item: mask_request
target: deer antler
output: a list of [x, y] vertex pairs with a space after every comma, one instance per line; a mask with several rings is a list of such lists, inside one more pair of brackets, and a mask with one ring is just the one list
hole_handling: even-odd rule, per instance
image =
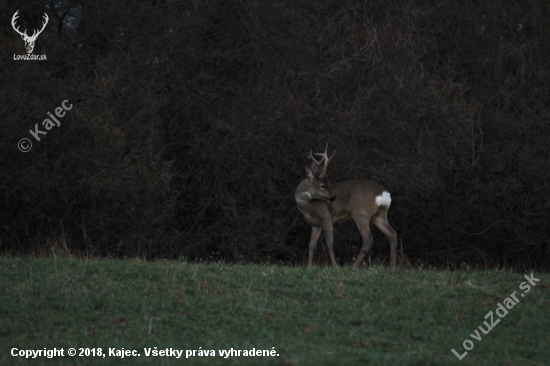
[[19, 31], [19, 26], [16, 27], [16, 20], [19, 16], [18, 13], [18, 9], [14, 14], [11, 21], [11, 24], [14, 30], [18, 33], [23, 37], [23, 39], [35, 40], [43, 31], [48, 23], [49, 19], [48, 15], [45, 12], [44, 17], [44, 19], [42, 27], [38, 32], [38, 30], [34, 30], [32, 36], [28, 36], [25, 29], [25, 32], [23, 32]]
[[14, 30], [23, 37], [23, 36], [28, 37], [26, 34], [26, 32], [24, 33], [20, 31], [19, 32], [19, 27], [18, 25], [16, 29], [16, 20], [18, 16], [18, 9], [14, 14], [11, 21], [11, 24]]
[[329, 161], [334, 157], [336, 150], [335, 150], [330, 158], [328, 158], [327, 151], [328, 147], [328, 143], [326, 143], [326, 145], [324, 153], [315, 153], [315, 155], [317, 155], [322, 156], [322, 160], [318, 161], [314, 158], [311, 149], [310, 152], [310, 156], [317, 166], [319, 171], [319, 178], [323, 178], [326, 173]]
[[43, 31], [48, 23], [49, 19], [48, 15], [45, 12], [44, 16], [45, 20], [43, 23], [42, 29], [40, 29], [40, 31], [35, 30], [33, 31], [33, 35], [29, 38], [33, 38], [36, 39]]

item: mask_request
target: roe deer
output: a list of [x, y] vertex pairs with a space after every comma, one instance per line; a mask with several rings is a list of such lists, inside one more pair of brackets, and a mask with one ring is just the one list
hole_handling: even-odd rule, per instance
[[387, 220], [387, 212], [391, 202], [390, 194], [380, 185], [372, 180], [364, 179], [342, 181], [331, 186], [326, 171], [327, 167], [335, 152], [328, 158], [327, 153], [328, 143], [323, 154], [315, 153], [323, 158], [319, 162], [314, 158], [310, 149], [310, 156], [313, 161], [312, 168], [317, 168], [315, 172], [306, 166], [307, 178], [300, 183], [295, 192], [295, 199], [299, 209], [305, 219], [312, 227], [312, 231], [309, 246], [309, 255], [308, 266], [312, 266], [314, 252], [320, 233], [324, 230], [327, 245], [333, 266], [337, 266], [333, 248], [333, 224], [353, 218], [362, 236], [363, 244], [352, 268], [357, 268], [370, 249], [373, 241], [370, 229], [371, 222], [379, 228], [389, 239], [391, 251], [390, 264], [392, 270], [396, 268], [397, 233], [390, 225]]

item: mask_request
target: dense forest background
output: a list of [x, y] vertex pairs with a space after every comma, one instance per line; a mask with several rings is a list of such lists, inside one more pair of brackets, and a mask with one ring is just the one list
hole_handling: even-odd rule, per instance
[[[326, 143], [337, 152], [328, 170], [332, 182], [366, 177], [380, 182], [393, 196], [388, 219], [399, 235], [398, 265], [455, 268], [462, 266], [548, 270], [550, 261], [550, 147], [550, 52], [550, 6], [546, 0], [415, 1], [381, 0], [204, 0], [102, 1], [66, 0], [24, 1], [5, 0], [0, 5], [0, 253], [19, 255], [58, 255], [160, 258], [238, 262], [273, 262], [304, 265], [310, 229], [296, 209], [293, 190], [305, 176], [309, 150], [322, 151]], [[335, 250], [341, 265], [350, 265], [362, 242], [354, 222], [335, 227]], [[17, 25], [28, 33], [41, 28], [45, 12], [50, 21], [37, 39], [33, 54], [48, 56], [46, 61], [13, 60], [26, 53], [23, 41], [10, 24], [18, 9]], [[74, 106], [39, 142], [28, 132], [41, 124], [66, 99]], [[388, 263], [389, 243], [377, 229], [369, 262]], [[320, 241], [315, 263], [329, 263], [324, 243]], [[32, 150], [23, 154], [17, 147], [23, 137], [33, 142]]]

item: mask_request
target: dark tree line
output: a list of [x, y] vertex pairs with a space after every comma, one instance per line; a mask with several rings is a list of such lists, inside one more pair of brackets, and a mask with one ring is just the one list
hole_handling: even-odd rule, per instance
[[[96, 2], [62, 0], [34, 1], [7, 0], [0, 15], [0, 192], [0, 252], [8, 254], [41, 254], [58, 253], [99, 256], [225, 260], [229, 262], [262, 262], [305, 263], [310, 230], [295, 207], [293, 192], [304, 175], [309, 149], [322, 150], [326, 142], [338, 151], [328, 171], [332, 181], [366, 177], [380, 182], [393, 194], [389, 218], [399, 237], [401, 266], [406, 262], [453, 268], [463, 266], [547, 269], [550, 262], [549, 137], [550, 10], [547, 1], [359, 1], [355, 0], [299, 1], [252, 0]], [[22, 38], [12, 29], [11, 18], [18, 9], [20, 29], [40, 29], [45, 12], [50, 22], [36, 41], [34, 55], [47, 54], [47, 61], [14, 61], [14, 55], [26, 54]], [[336, 252], [342, 264], [350, 264], [362, 241], [352, 222], [335, 227]], [[38, 142], [28, 133], [66, 100], [75, 106]], [[372, 261], [388, 261], [389, 246], [384, 236], [376, 234]], [[17, 150], [19, 139], [28, 137], [34, 145], [30, 153]]]

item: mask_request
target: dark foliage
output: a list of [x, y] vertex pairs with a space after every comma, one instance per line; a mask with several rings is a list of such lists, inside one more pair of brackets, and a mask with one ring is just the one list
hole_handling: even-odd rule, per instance
[[[98, 255], [238, 261], [304, 263], [310, 230], [295, 208], [293, 193], [304, 174], [309, 149], [322, 150], [326, 142], [338, 151], [328, 170], [332, 181], [368, 177], [386, 186], [394, 199], [388, 216], [411, 263], [455, 267], [460, 265], [549, 269], [550, 118], [550, 14], [548, 1], [359, 1], [355, 0], [299, 1], [185, 1], [91, 2], [75, 0], [27, 1], [8, 0], [0, 16], [0, 171], [2, 202], [0, 210], [0, 252], [21, 254], [70, 253], [74, 255]], [[47, 54], [47, 61], [15, 61], [13, 55], [25, 54], [22, 38], [11, 28], [10, 19], [19, 9], [21, 29], [39, 29], [45, 11], [50, 23], [37, 39], [34, 54]], [[349, 264], [361, 243], [353, 224], [336, 227], [336, 250], [343, 264]], [[75, 106], [38, 142], [28, 133], [59, 106], [66, 99]], [[374, 258], [385, 261], [390, 250], [385, 238], [375, 235]], [[15, 147], [23, 136], [33, 141], [33, 150], [24, 154]]]

